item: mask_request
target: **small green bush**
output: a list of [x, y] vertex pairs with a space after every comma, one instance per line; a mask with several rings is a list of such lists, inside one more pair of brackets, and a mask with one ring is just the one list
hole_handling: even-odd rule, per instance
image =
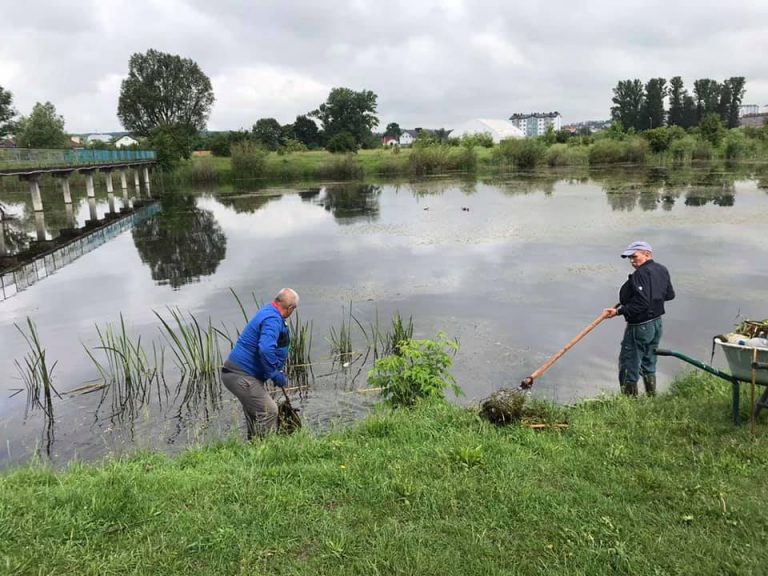
[[408, 158], [408, 173], [419, 176], [439, 174], [451, 171], [465, 171], [470, 172], [475, 170], [477, 166], [477, 156], [472, 148], [462, 147], [454, 147], [446, 144], [438, 145], [421, 145], [413, 148]]
[[353, 135], [348, 132], [341, 132], [330, 138], [325, 149], [332, 153], [342, 153], [351, 152], [356, 153], [358, 148], [357, 143]]
[[511, 164], [520, 169], [533, 169], [544, 159], [546, 152], [546, 146], [541, 140], [527, 139], [506, 139], [501, 141], [499, 145], [494, 151], [493, 160], [499, 164]]
[[381, 393], [386, 402], [395, 407], [414, 405], [418, 399], [444, 399], [444, 392], [447, 387], [456, 395], [461, 395], [462, 391], [449, 371], [452, 364], [452, 357], [459, 349], [458, 342], [448, 339], [442, 331], [435, 340], [403, 340], [398, 344], [396, 353], [377, 360], [368, 375], [368, 385], [381, 388]]
[[191, 179], [194, 184], [208, 184], [218, 182], [219, 173], [211, 158], [203, 158], [198, 162], [192, 163]]
[[672, 140], [669, 147], [669, 150], [674, 161], [681, 162], [689, 161], [693, 157], [693, 152], [696, 146], [696, 140], [691, 136], [686, 135], [682, 138]]
[[692, 159], [697, 160], [710, 160], [713, 155], [713, 148], [712, 144], [708, 141], [700, 138], [696, 138], [695, 146], [692, 152]]
[[267, 156], [268, 152], [253, 142], [246, 141], [231, 145], [231, 149], [233, 177], [237, 179], [259, 178], [264, 176]]
[[349, 153], [342, 156], [337, 156], [322, 165], [318, 168], [316, 173], [317, 177], [322, 179], [349, 180], [359, 179], [363, 177], [363, 169], [353, 153]]

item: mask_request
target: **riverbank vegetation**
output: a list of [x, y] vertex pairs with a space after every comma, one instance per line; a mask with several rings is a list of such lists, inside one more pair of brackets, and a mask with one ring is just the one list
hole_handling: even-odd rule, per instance
[[350, 429], [315, 438], [303, 430], [292, 436], [274, 436], [253, 445], [234, 440], [187, 451], [174, 459], [151, 453], [94, 465], [74, 463], [60, 473], [35, 463], [0, 475], [0, 566], [10, 574], [55, 573], [102, 574], [123, 572], [177, 574], [667, 574], [762, 574], [768, 555], [764, 547], [768, 514], [762, 497], [768, 487], [766, 438], [762, 424], [754, 441], [747, 427], [733, 427], [729, 420], [729, 385], [698, 373], [678, 379], [670, 394], [651, 399], [604, 398], [550, 411], [552, 421], [567, 422], [568, 428], [494, 427], [478, 417], [476, 411], [444, 403], [417, 403], [413, 409], [382, 409]]
[[169, 185], [250, 185], [259, 181], [337, 180], [354, 180], [385, 177], [418, 177], [445, 174], [469, 173], [487, 175], [546, 168], [571, 167], [596, 167], [629, 164], [652, 166], [687, 166], [702, 161], [742, 161], [765, 162], [768, 158], [768, 127], [725, 129], [714, 116], [709, 124], [688, 130], [678, 127], [658, 128], [639, 133], [622, 130], [619, 126], [590, 136], [551, 134], [537, 139], [505, 140], [498, 144], [486, 143], [479, 145], [471, 139], [437, 142], [427, 135], [410, 148], [383, 148], [360, 150], [356, 153], [335, 154], [324, 150], [285, 151], [271, 152], [251, 143], [233, 145], [231, 157], [194, 157], [181, 163], [176, 170], [164, 176]]

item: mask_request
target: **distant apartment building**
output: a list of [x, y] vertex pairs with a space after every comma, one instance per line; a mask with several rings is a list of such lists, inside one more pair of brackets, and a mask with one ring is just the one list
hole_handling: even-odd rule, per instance
[[739, 117], [760, 113], [759, 106], [754, 104], [743, 104], [739, 106]]
[[545, 134], [550, 125], [554, 131], [560, 131], [562, 119], [560, 113], [555, 111], [546, 113], [514, 114], [509, 118], [512, 124], [521, 130], [526, 137], [537, 137]]

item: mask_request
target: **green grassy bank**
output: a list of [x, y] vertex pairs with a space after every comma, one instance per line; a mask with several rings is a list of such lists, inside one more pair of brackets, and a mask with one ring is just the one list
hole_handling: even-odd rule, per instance
[[764, 502], [768, 487], [768, 443], [764, 422], [753, 442], [748, 426], [734, 428], [729, 421], [729, 385], [698, 374], [679, 379], [671, 394], [652, 399], [611, 398], [583, 403], [557, 414], [570, 424], [565, 431], [496, 428], [480, 420], [474, 412], [444, 403], [375, 414], [353, 428], [317, 438], [301, 434], [249, 445], [236, 441], [187, 452], [174, 459], [152, 454], [98, 465], [74, 465], [60, 474], [35, 465], [0, 474], [0, 574], [352, 574], [462, 575], [475, 574], [651, 575], [656, 574], [765, 574], [768, 558], [768, 507]]
[[548, 167], [595, 167], [621, 165], [671, 166], [678, 168], [701, 162], [749, 162], [764, 163], [768, 158], [768, 129], [736, 129], [721, 132], [716, 138], [706, 138], [700, 133], [671, 128], [661, 128], [638, 134], [627, 134], [610, 130], [591, 136], [569, 138], [566, 142], [549, 141], [545, 138], [509, 140], [490, 146], [424, 142], [409, 148], [361, 150], [353, 154], [333, 154], [324, 150], [269, 152], [252, 143], [232, 147], [232, 157], [197, 157], [184, 161], [169, 174], [169, 181], [180, 184], [232, 184], [252, 181], [345, 180], [384, 177], [420, 177], [440, 174], [463, 173], [490, 175]]

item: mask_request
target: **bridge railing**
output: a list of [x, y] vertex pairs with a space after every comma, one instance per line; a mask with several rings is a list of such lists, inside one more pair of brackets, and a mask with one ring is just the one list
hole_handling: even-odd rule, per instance
[[107, 150], [85, 149], [39, 149], [17, 148], [0, 148], [0, 169], [42, 168], [71, 166], [76, 167], [109, 164], [129, 163], [139, 161], [151, 161], [156, 160], [156, 152], [147, 150]]

